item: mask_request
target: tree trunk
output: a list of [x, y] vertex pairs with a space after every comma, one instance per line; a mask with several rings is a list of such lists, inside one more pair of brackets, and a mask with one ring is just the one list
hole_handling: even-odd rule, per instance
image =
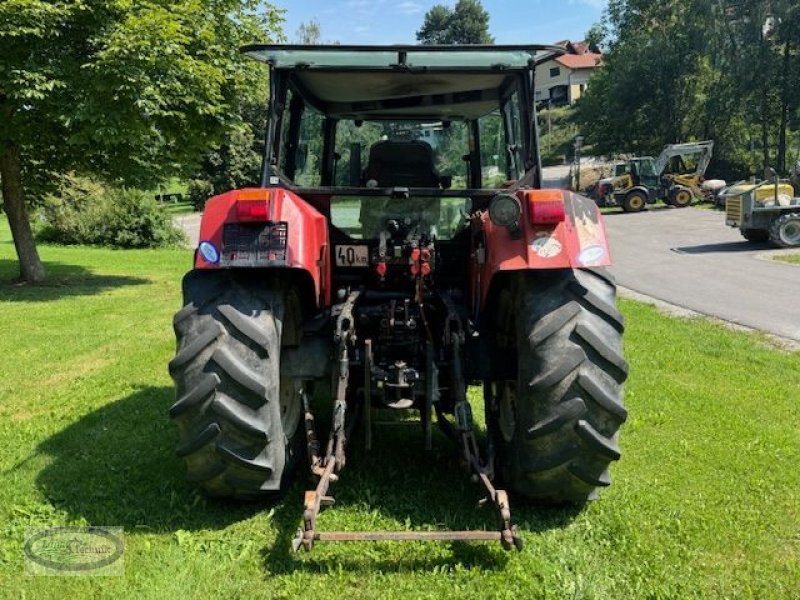
[[761, 136], [763, 159], [762, 171], [763, 171], [770, 166], [769, 131], [768, 96], [768, 92], [766, 86], [763, 85], [761, 95]]
[[777, 168], [779, 172], [786, 173], [787, 135], [789, 104], [790, 99], [789, 95], [791, 92], [790, 88], [791, 58], [791, 45], [787, 40], [784, 49], [782, 77], [781, 106], [781, 111], [777, 155]]
[[45, 273], [37, 251], [30, 224], [24, 196], [21, 173], [21, 166], [18, 148], [12, 144], [7, 144], [0, 152], [0, 178], [2, 178], [2, 190], [5, 211], [8, 217], [10, 227], [20, 264], [20, 273], [21, 279], [27, 282], [38, 282], [44, 279]]

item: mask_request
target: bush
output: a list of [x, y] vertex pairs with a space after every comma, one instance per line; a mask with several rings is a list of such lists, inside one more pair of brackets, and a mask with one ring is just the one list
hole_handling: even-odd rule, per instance
[[229, 131], [222, 145], [218, 148], [207, 153], [189, 184], [188, 192], [196, 210], [201, 211], [210, 197], [232, 190], [248, 186], [257, 185], [260, 177], [261, 159], [261, 144], [255, 134], [252, 126], [246, 123]]
[[203, 211], [207, 200], [215, 195], [215, 189], [213, 184], [209, 181], [201, 179], [193, 179], [188, 182], [187, 190], [189, 201], [193, 204], [195, 211]]
[[85, 244], [109, 246], [123, 248], [149, 248], [173, 246], [185, 242], [185, 235], [173, 225], [171, 218], [166, 212], [150, 195], [138, 190], [109, 187], [85, 178], [68, 176], [64, 180], [56, 193], [46, 196], [38, 212], [40, 224], [37, 231], [37, 238], [42, 241], [64, 244]]

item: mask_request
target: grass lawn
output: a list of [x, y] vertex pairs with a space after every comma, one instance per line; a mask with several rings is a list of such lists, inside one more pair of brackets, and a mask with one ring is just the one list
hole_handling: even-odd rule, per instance
[[[707, 322], [670, 319], [649, 307], [627, 301], [621, 304], [629, 325], [625, 348], [632, 367], [626, 401], [631, 415], [621, 434], [622, 460], [613, 467], [614, 485], [583, 510], [537, 508], [512, 500], [512, 512], [527, 542], [522, 554], [505, 553], [498, 546], [435, 543], [319, 545], [311, 555], [291, 555], [288, 544], [300, 522], [304, 476], [283, 502], [271, 506], [208, 502], [182, 482], [183, 466], [173, 453], [176, 437], [165, 413], [174, 398], [166, 366], [174, 351], [170, 317], [180, 303], [178, 282], [192, 260], [190, 251], [122, 251], [44, 246], [40, 250], [49, 273], [48, 284], [35, 287], [12, 287], [16, 266], [7, 226], [0, 220], [0, 532], [0, 598], [127, 598], [226, 597], [393, 598], [397, 597], [530, 598], [796, 598], [800, 585], [800, 356], [767, 349], [757, 337], [723, 329]], [[425, 455], [419, 430], [396, 428], [376, 434], [376, 451], [368, 458], [354, 451], [340, 482], [332, 487], [338, 504], [319, 519], [321, 528], [378, 529], [478, 528], [495, 526], [492, 512], [474, 510], [479, 489], [465, 479], [446, 440], [436, 437], [432, 456]], [[125, 577], [25, 577], [21, 547], [26, 526], [58, 524], [116, 525], [125, 527]]]
[[778, 254], [773, 256], [773, 259], [778, 261], [785, 262], [791, 264], [800, 265], [800, 252], [796, 253], [786, 254]]
[[162, 205], [167, 213], [173, 216], [177, 215], [188, 214], [195, 212], [195, 208], [193, 203], [188, 201], [182, 202], [167, 202], [162, 204]]

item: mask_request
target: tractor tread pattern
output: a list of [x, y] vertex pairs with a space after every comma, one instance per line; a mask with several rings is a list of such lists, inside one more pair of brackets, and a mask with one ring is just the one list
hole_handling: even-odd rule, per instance
[[582, 439], [598, 453], [603, 455], [612, 460], [618, 460], [621, 454], [615, 440], [606, 437], [599, 433], [591, 424], [584, 420], [579, 420], [576, 425], [577, 432]]
[[209, 373], [203, 376], [198, 381], [186, 394], [179, 399], [170, 407], [169, 412], [171, 418], [176, 418], [202, 401], [210, 396], [221, 382], [219, 376], [214, 373]]
[[233, 306], [229, 305], [219, 305], [218, 310], [230, 323], [234, 327], [242, 334], [251, 340], [260, 347], [267, 351], [269, 347], [270, 341], [268, 333], [261, 327], [257, 321], [243, 314]]
[[180, 350], [169, 364], [169, 370], [171, 374], [179, 369], [196, 357], [207, 347], [213, 343], [223, 332], [222, 327], [217, 323], [210, 326]]
[[515, 280], [513, 310], [516, 320], [518, 367], [514, 437], [509, 441], [499, 440], [500, 473], [511, 490], [532, 500], [549, 504], [582, 503], [596, 495], [596, 489], [610, 484], [609, 464], [620, 458], [618, 431], [628, 414], [622, 403], [623, 384], [628, 375], [628, 365], [622, 353], [623, 318], [616, 307], [616, 289], [613, 277], [602, 269], [555, 271], [547, 274], [524, 272]]
[[224, 347], [218, 347], [212, 356], [212, 360], [234, 381], [254, 394], [259, 400], [263, 399], [267, 402], [266, 395], [266, 387], [260, 380], [259, 376], [250, 369], [228, 349]]
[[605, 386], [595, 378], [585, 372], [580, 372], [578, 379], [578, 384], [592, 400], [598, 404], [603, 409], [611, 414], [615, 415], [621, 423], [627, 421], [628, 412], [611, 389], [607, 386]]
[[560, 307], [545, 317], [537, 323], [528, 338], [530, 343], [534, 345], [540, 344], [552, 335], [561, 329], [580, 312], [580, 305], [576, 302], [571, 302]]
[[175, 381], [177, 399], [168, 412], [177, 426], [179, 441], [176, 452], [186, 463], [186, 479], [211, 496], [250, 499], [278, 494], [285, 489], [295, 462], [291, 448], [299, 438], [296, 432], [284, 433], [278, 399], [280, 343], [286, 293], [280, 283], [265, 281], [263, 277], [227, 271], [191, 271], [184, 279], [184, 306], [173, 319], [177, 342], [176, 357], [169, 363], [169, 371]]
[[[624, 332], [625, 325], [623, 317], [612, 303], [603, 299], [593, 290], [584, 286], [578, 279], [569, 283], [570, 290], [576, 297], [579, 301], [583, 300], [582, 304], [588, 308], [593, 309], [612, 324], [620, 333]], [[611, 287], [616, 288], [611, 284], [607, 284]]]
[[587, 409], [585, 403], [581, 398], [576, 397], [559, 405], [552, 415], [535, 424], [527, 432], [528, 439], [534, 439], [552, 432], [560, 428], [567, 423], [583, 415]]
[[243, 432], [256, 437], [265, 441], [269, 441], [267, 430], [257, 425], [258, 419], [258, 414], [251, 409], [233, 400], [222, 394], [217, 394], [213, 400], [212, 409], [217, 415], [231, 423], [238, 429]]

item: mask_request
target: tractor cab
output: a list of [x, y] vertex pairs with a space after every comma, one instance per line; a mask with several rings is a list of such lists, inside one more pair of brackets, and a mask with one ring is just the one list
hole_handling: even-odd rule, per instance
[[[543, 190], [534, 98], [536, 66], [565, 50], [542, 46], [253, 46], [243, 52], [269, 66], [270, 92], [263, 165], [260, 185], [216, 196], [206, 203], [193, 270], [183, 279], [185, 306], [174, 319], [179, 350], [170, 365], [178, 396], [170, 414], [177, 423], [189, 479], [216, 496], [257, 497], [281, 494], [304, 453], [317, 487], [307, 492], [302, 526], [294, 546], [308, 550], [319, 541], [431, 539], [500, 541], [505, 548], [521, 547], [521, 539], [511, 520], [507, 493], [494, 485], [499, 476], [515, 495], [555, 503], [582, 502], [609, 482], [608, 465], [618, 457], [616, 433], [626, 414], [620, 397], [627, 369], [621, 350], [623, 321], [615, 306], [615, 282], [604, 270], [611, 258], [601, 213], [591, 200], [561, 189]], [[418, 419], [426, 450], [434, 444], [433, 421], [458, 446], [464, 463], [500, 517], [497, 531], [417, 532], [327, 532], [317, 530], [317, 513], [333, 501], [327, 490], [343, 468], [350, 445], [369, 451], [383, 439], [375, 414], [404, 410], [403, 420]], [[483, 384], [488, 443], [484, 451], [477, 442], [467, 385]], [[315, 429], [315, 398], [331, 407], [328, 444], [320, 445]]]

